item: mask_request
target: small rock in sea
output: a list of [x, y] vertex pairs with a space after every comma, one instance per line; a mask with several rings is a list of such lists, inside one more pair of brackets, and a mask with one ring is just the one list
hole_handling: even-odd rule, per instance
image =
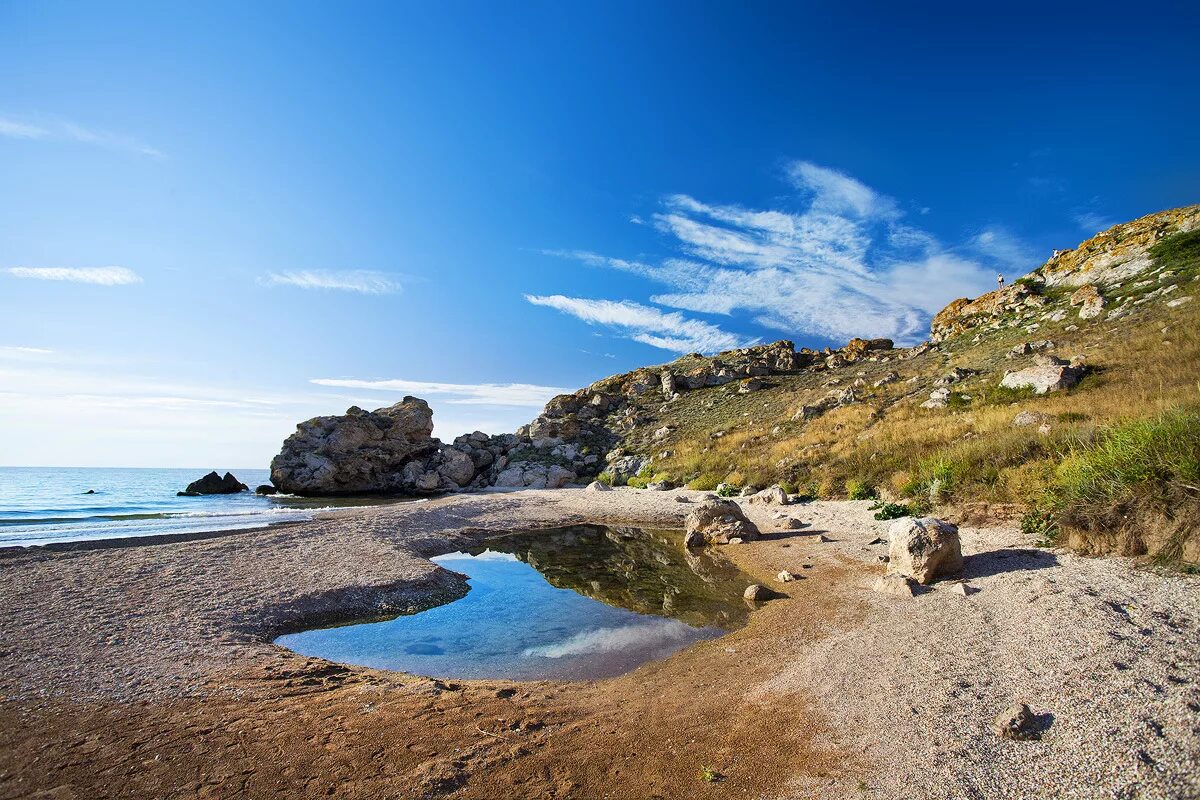
[[886, 575], [877, 579], [872, 588], [877, 592], [894, 596], [909, 598], [915, 596], [911, 582], [907, 578], [897, 575]]
[[777, 574], [777, 580], [783, 583], [790, 582], [795, 580], [795, 576], [787, 570], [783, 570]]
[[248, 490], [247, 486], [239, 481], [229, 471], [222, 477], [215, 470], [189, 484], [184, 491], [177, 493], [178, 496], [194, 496], [218, 494], [233, 494]]
[[258, 495], [273, 495], [278, 493], [278, 490], [272, 484], [263, 484], [256, 487], [255, 492]]
[[89, 495], [91, 495], [96, 493], [94, 489], [90, 489], [83, 493]]
[[1029, 740], [1038, 738], [1038, 732], [1036, 728], [1037, 718], [1025, 703], [1015, 703], [1007, 708], [995, 717], [993, 721], [993, 731], [998, 737], [1016, 740]]
[[599, 481], [593, 481], [586, 487], [586, 491], [599, 492], [611, 491], [611, 487], [608, 485]]
[[743, 597], [747, 600], [758, 602], [769, 599], [771, 595], [770, 591], [764, 587], [758, 584], [750, 584], [743, 593]]

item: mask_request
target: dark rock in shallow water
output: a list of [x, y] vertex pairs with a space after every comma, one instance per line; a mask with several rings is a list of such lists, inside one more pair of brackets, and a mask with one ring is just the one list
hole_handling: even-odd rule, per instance
[[255, 493], [259, 495], [273, 495], [278, 493], [278, 489], [272, 485], [268, 484], [263, 484], [255, 488]]
[[95, 489], [90, 489], [83, 493], [89, 495], [91, 495], [96, 493]]
[[236, 479], [232, 474], [227, 471], [223, 477], [214, 471], [189, 484], [185, 490], [177, 493], [177, 496], [197, 496], [217, 494], [231, 494], [249, 490], [247, 486]]

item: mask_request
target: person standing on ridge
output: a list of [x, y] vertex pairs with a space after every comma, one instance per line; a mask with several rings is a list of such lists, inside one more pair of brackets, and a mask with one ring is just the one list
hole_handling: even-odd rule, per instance
[[998, 274], [997, 279], [998, 289], [1003, 288], [1005, 280], [1003, 274]]

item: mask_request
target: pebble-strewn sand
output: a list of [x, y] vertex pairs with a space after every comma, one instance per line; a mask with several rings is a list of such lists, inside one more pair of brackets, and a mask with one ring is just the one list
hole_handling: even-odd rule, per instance
[[[811, 525], [783, 533], [775, 508], [751, 507], [750, 514], [770, 535], [763, 541], [723, 548], [745, 571], [789, 595], [756, 610], [747, 628], [607, 682], [571, 684], [439, 681], [330, 664], [270, 645], [277, 632], [362, 613], [383, 603], [400, 611], [454, 598], [465, 589], [460, 577], [433, 566], [425, 558], [496, 531], [589, 521], [679, 527], [689, 507], [669, 492], [557, 490], [471, 495], [333, 516], [311, 523], [195, 541], [67, 552], [29, 551], [0, 559], [0, 797], [602, 797], [927, 798], [988, 797], [1200, 798], [1200, 580], [1138, 570], [1119, 559], [1088, 559], [1032, 548], [1011, 528], [963, 528], [967, 582], [978, 591], [964, 598], [943, 586], [909, 600], [870, 591], [885, 546], [867, 544], [886, 529], [859, 503], [818, 503], [781, 509]], [[1015, 699], [1025, 700], [1049, 724], [1040, 742], [999, 741], [989, 730], [992, 717]], [[772, 576], [785, 567], [802, 579], [782, 586]], [[725, 780], [709, 784], [698, 777], [702, 766], [715, 769]]]

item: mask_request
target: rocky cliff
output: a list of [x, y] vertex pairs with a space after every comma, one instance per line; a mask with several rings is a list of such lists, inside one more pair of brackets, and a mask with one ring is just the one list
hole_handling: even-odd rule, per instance
[[[1029, 397], [1074, 397], [1080, 382], [1107, 387], [1099, 407], [1115, 416], [1126, 405], [1108, 395], [1124, 383], [1116, 345], [1141, 335], [1164, 337], [1158, 330], [1187, 308], [1200, 276], [1200, 263], [1162, 249], [1194, 247], [1190, 232], [1200, 230], [1200, 205], [1156, 214], [1104, 231], [996, 292], [953, 301], [932, 319], [930, 340], [913, 348], [894, 348], [892, 341], [855, 339], [840, 349], [798, 350], [787, 340], [706, 356], [692, 353], [669, 363], [608, 377], [578, 391], [553, 398], [533, 421], [513, 434], [491, 436], [477, 431], [446, 444], [432, 437], [432, 415], [424, 401], [411, 398], [372, 413], [355, 408], [340, 416], [316, 418], [301, 424], [272, 464], [272, 477], [281, 489], [302, 494], [346, 494], [370, 492], [431, 493], [486, 486], [551, 488], [601, 477], [614, 483], [685, 483], [708, 489], [720, 482], [760, 485], [780, 481], [824, 487], [820, 493], [838, 496], [854, 474], [871, 484], [890, 483], [898, 494], [911, 484], [948, 494], [954, 476], [929, 477], [923, 460], [952, 445], [960, 450], [999, 421], [994, 409], [1016, 406], [1010, 413], [1038, 419], [1019, 459], [1044, 453], [1049, 439], [1070, 428]], [[1162, 385], [1183, 392], [1195, 384], [1190, 372], [1176, 370]], [[993, 482], [1007, 479], [1004, 465], [979, 472]], [[1184, 347], [1187, 336], [1178, 336], [1158, 347]], [[1127, 356], [1145, 367], [1144, 353]], [[994, 461], [1008, 454], [980, 451]], [[1093, 416], [1070, 409], [1074, 419]]]

